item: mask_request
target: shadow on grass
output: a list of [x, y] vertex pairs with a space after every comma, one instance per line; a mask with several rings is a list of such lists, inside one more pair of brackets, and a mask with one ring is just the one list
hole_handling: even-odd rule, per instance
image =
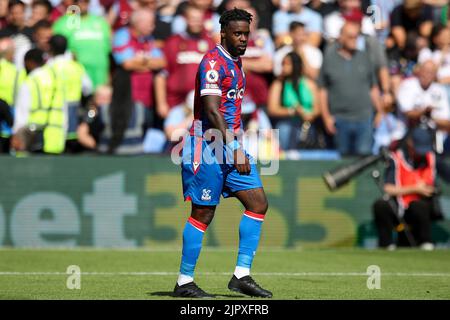
[[[148, 292], [147, 295], [151, 296], [162, 297], [166, 297], [181, 298], [179, 297], [175, 297], [173, 291], [159, 291], [155, 292]], [[241, 298], [245, 297], [244, 295], [234, 294], [210, 294], [215, 298]]]

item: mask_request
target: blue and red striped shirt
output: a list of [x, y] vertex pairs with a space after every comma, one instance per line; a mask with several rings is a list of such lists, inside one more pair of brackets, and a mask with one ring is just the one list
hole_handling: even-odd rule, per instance
[[[245, 90], [245, 76], [240, 57], [236, 58], [231, 56], [219, 43], [217, 46], [205, 54], [198, 68], [195, 86], [194, 115], [194, 123], [191, 129], [191, 135], [202, 135], [207, 130], [211, 128], [209, 121], [201, 101], [200, 97], [208, 95], [216, 95], [221, 97], [221, 102], [219, 108], [220, 113], [222, 114], [227, 124], [227, 128], [235, 132], [237, 132], [242, 129], [241, 112], [241, 105]], [[201, 120], [201, 133], [199, 125], [194, 125]]]

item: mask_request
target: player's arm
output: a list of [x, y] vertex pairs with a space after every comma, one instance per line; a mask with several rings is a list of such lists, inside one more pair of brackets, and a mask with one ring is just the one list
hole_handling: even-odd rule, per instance
[[[227, 144], [227, 142], [234, 141], [234, 136], [233, 132], [227, 129], [227, 125], [225, 120], [222, 114], [220, 113], [219, 108], [221, 101], [221, 97], [214, 95], [206, 95], [201, 97], [203, 106], [209, 121], [212, 127], [220, 131], [224, 141], [224, 144]], [[248, 158], [245, 155], [241, 147], [235, 149], [233, 154], [234, 160], [234, 164], [237, 170], [241, 174], [249, 175], [250, 171], [250, 166]]]

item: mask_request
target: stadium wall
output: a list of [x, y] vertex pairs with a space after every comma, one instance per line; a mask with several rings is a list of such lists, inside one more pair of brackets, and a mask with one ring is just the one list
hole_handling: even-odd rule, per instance
[[[156, 156], [138, 157], [42, 157], [23, 158], [0, 157], [0, 246], [27, 247], [144, 247], [151, 248], [180, 247], [183, 227], [189, 214], [190, 204], [183, 202], [179, 166], [172, 164], [169, 157]], [[281, 161], [278, 174], [262, 178], [269, 201], [270, 207], [263, 229], [261, 247], [308, 248], [350, 247], [355, 246], [370, 248], [376, 247], [376, 237], [371, 214], [371, 204], [380, 194], [371, 176], [371, 169], [367, 170], [347, 185], [335, 192], [328, 191], [321, 177], [323, 172], [343, 163], [339, 161]], [[243, 208], [235, 199], [222, 199], [213, 222], [206, 233], [205, 244], [214, 247], [235, 247], [238, 240], [238, 226]], [[433, 236], [439, 246], [450, 246], [450, 187], [443, 185], [442, 207], [447, 216], [445, 221], [433, 224]]]

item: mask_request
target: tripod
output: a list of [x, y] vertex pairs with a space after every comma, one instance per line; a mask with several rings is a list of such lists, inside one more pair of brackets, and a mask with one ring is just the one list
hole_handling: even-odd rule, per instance
[[383, 183], [381, 180], [381, 176], [379, 171], [376, 169], [372, 171], [372, 176], [382, 196], [382, 199], [386, 201], [389, 205], [396, 218], [398, 222], [396, 229], [397, 232], [404, 232], [404, 233], [409, 244], [412, 247], [416, 246], [416, 243], [410, 231], [406, 222], [403, 217], [399, 213], [398, 206], [394, 203], [392, 198], [384, 192]]

